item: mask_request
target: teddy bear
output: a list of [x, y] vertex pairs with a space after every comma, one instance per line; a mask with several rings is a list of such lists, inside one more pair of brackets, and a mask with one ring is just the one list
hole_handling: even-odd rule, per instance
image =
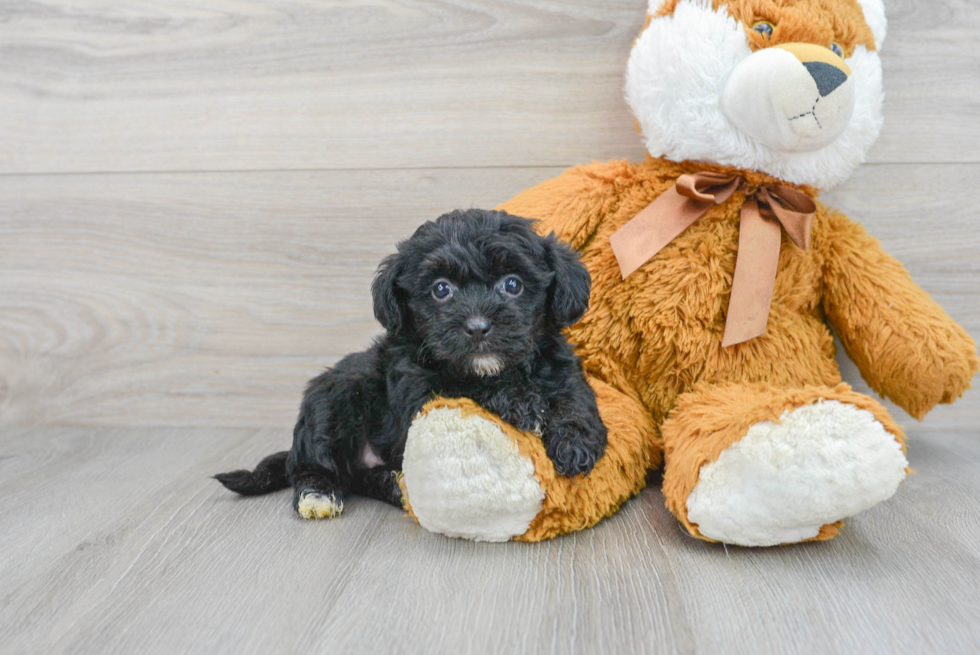
[[886, 22], [882, 0], [651, 0], [648, 17], [627, 62], [625, 95], [649, 154], [643, 162], [613, 161], [576, 167], [507, 201], [498, 209], [539, 220], [539, 229], [569, 242], [579, 252], [593, 279], [590, 310], [566, 332], [580, 357], [609, 433], [607, 450], [589, 476], [557, 477], [538, 437], [520, 432], [467, 399], [433, 399], [415, 419], [409, 431], [401, 483], [406, 507], [424, 528], [468, 539], [537, 541], [592, 526], [645, 486], [649, 471], [661, 468], [666, 505], [692, 537], [750, 547], [832, 539], [845, 519], [891, 497], [909, 472], [903, 432], [880, 403], [841, 382], [831, 327], [869, 385], [919, 420], [938, 403], [951, 403], [964, 393], [979, 365], [975, 342], [858, 223], [818, 200], [819, 193], [847, 179], [875, 141], [882, 125], [882, 75], [878, 50], [885, 39]]

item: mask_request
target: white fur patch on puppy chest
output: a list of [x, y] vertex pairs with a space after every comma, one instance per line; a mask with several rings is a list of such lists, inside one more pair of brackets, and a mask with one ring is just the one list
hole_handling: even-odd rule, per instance
[[360, 454], [360, 463], [367, 468], [373, 468], [385, 465], [384, 460], [379, 456], [369, 443], [365, 443]]
[[724, 451], [717, 460], [702, 466], [698, 484], [687, 500], [688, 518], [704, 536], [721, 542], [746, 546], [768, 546], [802, 541], [817, 536], [821, 527], [851, 516], [891, 497], [906, 475], [907, 461], [897, 441], [871, 413], [838, 401], [822, 401], [783, 413], [779, 423], [765, 421], [753, 425], [741, 440]]
[[504, 362], [499, 356], [491, 354], [486, 355], [477, 355], [472, 358], [472, 366], [474, 374], [484, 377], [492, 377], [500, 374], [504, 367]]

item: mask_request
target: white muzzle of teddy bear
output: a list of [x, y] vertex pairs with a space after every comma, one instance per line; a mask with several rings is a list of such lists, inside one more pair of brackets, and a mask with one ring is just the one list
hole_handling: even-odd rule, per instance
[[849, 66], [831, 50], [814, 44], [790, 43], [771, 47], [755, 52], [735, 67], [725, 85], [721, 100], [722, 111], [732, 124], [757, 141], [776, 151], [790, 153], [814, 151], [831, 144], [843, 134], [851, 119], [855, 104], [855, 87]]

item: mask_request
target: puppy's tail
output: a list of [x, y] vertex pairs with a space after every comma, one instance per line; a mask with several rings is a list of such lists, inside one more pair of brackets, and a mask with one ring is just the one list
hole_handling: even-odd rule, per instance
[[286, 462], [289, 454], [288, 450], [270, 455], [263, 459], [257, 466], [254, 471], [240, 470], [217, 474], [213, 477], [227, 488], [239, 494], [246, 496], [255, 496], [290, 487], [286, 472]]

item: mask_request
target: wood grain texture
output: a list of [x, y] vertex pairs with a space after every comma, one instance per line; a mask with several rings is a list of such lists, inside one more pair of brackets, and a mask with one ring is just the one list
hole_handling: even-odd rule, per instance
[[[207, 476], [244, 465], [285, 446], [304, 382], [376, 333], [367, 289], [376, 263], [421, 222], [455, 207], [492, 206], [576, 163], [644, 155], [622, 96], [624, 64], [647, 0], [265, 0], [93, 2], [89, 0], [7, 0], [0, 5], [0, 555], [0, 653], [483, 653], [975, 653], [980, 651], [980, 391], [916, 424], [894, 407], [895, 416], [909, 427], [913, 474], [894, 498], [853, 519], [841, 537], [829, 543], [756, 550], [707, 545], [685, 536], [654, 486], [594, 529], [542, 544], [474, 544], [429, 534], [391, 507], [354, 498], [339, 521], [310, 524], [293, 517], [287, 494], [237, 500]], [[870, 159], [847, 183], [824, 198], [868, 226], [972, 335], [980, 337], [980, 269], [974, 191], [980, 178], [980, 6], [969, 0], [886, 0], [890, 22], [884, 53], [886, 127]], [[842, 358], [846, 378], [865, 390], [853, 365]]]
[[980, 530], [976, 466], [980, 459], [980, 442], [974, 432], [936, 435], [918, 448], [918, 468], [893, 499], [851, 520], [842, 536], [828, 543], [766, 549], [724, 548], [688, 538], [664, 507], [660, 491], [651, 488], [594, 529], [540, 544], [476, 544], [429, 534], [397, 510], [367, 499], [351, 499], [341, 519], [308, 524], [293, 515], [286, 492], [250, 500], [234, 498], [206, 476], [247, 463], [282, 445], [283, 436], [271, 430], [4, 428], [0, 430], [0, 637], [4, 653], [386, 653], [802, 653], [974, 653], [980, 641]]
[[180, 175], [50, 176], [0, 179], [0, 302], [0, 421], [8, 423], [289, 426], [306, 380], [347, 353], [367, 346], [372, 335], [380, 331], [372, 316], [369, 285], [378, 261], [422, 222], [456, 206], [491, 205], [558, 170], [473, 170]]
[[[0, 338], [0, 424], [276, 426], [289, 429], [305, 381], [347, 353], [364, 348], [379, 329], [372, 317], [369, 284], [377, 262], [420, 223], [456, 206], [492, 206], [560, 170], [535, 168], [265, 173], [31, 176], [0, 179]], [[980, 165], [868, 165], [827, 198], [867, 225], [951, 314], [975, 335], [980, 334], [980, 268], [972, 196]], [[971, 426], [980, 412], [980, 396], [972, 392], [957, 405], [936, 409], [923, 429]], [[943, 179], [947, 193], [941, 199], [922, 179]], [[861, 382], [852, 366], [847, 379]]]
[[[643, 22], [647, 0], [358, 0], [230, 0], [212, 5], [173, 0], [103, 3], [86, 0], [6, 0], [0, 12], [0, 173], [53, 172], [401, 168], [457, 166], [564, 166], [601, 158], [642, 156], [642, 149], [622, 94], [624, 63]], [[883, 59], [887, 95], [885, 132], [872, 154], [872, 162], [976, 162], [980, 144], [978, 72], [980, 68], [980, 8], [968, 0], [888, 0], [890, 23]]]

